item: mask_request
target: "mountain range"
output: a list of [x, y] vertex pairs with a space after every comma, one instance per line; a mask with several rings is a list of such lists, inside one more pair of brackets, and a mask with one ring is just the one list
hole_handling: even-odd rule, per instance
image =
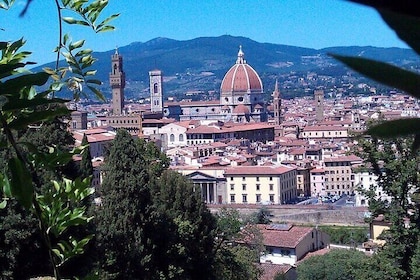
[[[159, 37], [146, 42], [136, 42], [118, 48], [119, 54], [123, 56], [123, 63], [127, 81], [126, 94], [127, 98], [147, 96], [149, 83], [148, 74], [149, 70], [160, 69], [164, 74], [164, 91], [167, 96], [181, 94], [192, 91], [218, 91], [224, 75], [235, 62], [240, 45], [247, 61], [259, 74], [266, 90], [272, 90], [275, 79], [280, 76], [313, 72], [319, 75], [339, 76], [344, 75], [349, 71], [346, 67], [327, 55], [330, 53], [371, 58], [407, 68], [416, 68], [420, 61], [419, 57], [412, 49], [394, 48], [385, 48], [366, 46], [331, 47], [320, 49], [316, 49], [268, 43], [260, 43], [248, 38], [225, 35], [217, 37], [203, 37], [182, 41]], [[94, 67], [98, 70], [97, 78], [104, 82], [102, 89], [107, 96], [110, 92], [109, 88], [108, 77], [111, 67], [111, 56], [116, 50], [94, 53], [94, 57], [98, 59]]]

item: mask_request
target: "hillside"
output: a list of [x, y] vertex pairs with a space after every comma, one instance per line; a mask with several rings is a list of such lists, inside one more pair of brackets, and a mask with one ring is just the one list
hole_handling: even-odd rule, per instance
[[[165, 79], [164, 90], [166, 96], [177, 95], [190, 91], [201, 91], [218, 90], [222, 79], [227, 70], [235, 63], [239, 45], [242, 45], [246, 60], [260, 75], [267, 90], [271, 90], [276, 77], [283, 76], [293, 73], [301, 73], [314, 72], [321, 75], [340, 76], [345, 74], [348, 70], [327, 55], [333, 53], [373, 58], [408, 68], [414, 67], [419, 62], [419, 58], [411, 49], [366, 47], [332, 47], [319, 50], [285, 45], [257, 42], [245, 37], [236, 37], [225, 35], [218, 37], [203, 37], [190, 40], [181, 41], [164, 38], [157, 38], [144, 43], [136, 42], [118, 49], [124, 60], [124, 68], [127, 80], [126, 94], [128, 98], [139, 97], [147, 95], [148, 79], [148, 71], [158, 68], [164, 72]], [[98, 60], [96, 66], [98, 73], [98, 78], [104, 82], [103, 90], [105, 94], [109, 94], [108, 78], [111, 56], [115, 50], [93, 54]]]

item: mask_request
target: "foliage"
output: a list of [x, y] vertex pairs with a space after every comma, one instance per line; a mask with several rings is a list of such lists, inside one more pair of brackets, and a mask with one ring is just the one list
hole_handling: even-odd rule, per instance
[[[264, 251], [261, 234], [255, 224], [249, 224], [241, 220], [239, 212], [235, 209], [222, 208], [216, 215], [217, 223], [217, 236], [216, 241], [217, 263], [216, 270], [218, 273], [218, 279], [259, 279], [262, 272], [259, 267], [255, 265], [259, 260], [260, 254]], [[242, 244], [244, 240], [248, 240], [247, 245]]]
[[301, 263], [297, 268], [298, 279], [307, 280], [307, 279], [316, 280], [334, 280], [365, 279], [371, 279], [369, 278], [359, 278], [360, 269], [368, 261], [368, 257], [361, 252], [353, 250], [341, 250], [337, 249], [321, 256], [313, 256]]
[[[350, 0], [354, 2], [370, 6], [376, 9], [387, 24], [396, 32], [400, 39], [404, 41], [418, 54], [420, 54], [420, 42], [419, 38], [420, 30], [420, 14], [416, 8], [417, 3], [414, 1], [407, 1], [402, 4], [396, 1]], [[402, 90], [416, 98], [420, 97], [418, 90], [420, 83], [420, 75], [414, 72], [399, 68], [390, 64], [369, 59], [357, 57], [350, 57], [338, 55], [331, 55], [335, 58], [357, 71], [366, 76], [384, 84]], [[411, 119], [402, 119], [385, 122], [372, 127], [365, 132], [365, 134], [383, 138], [391, 138], [401, 136], [415, 135], [415, 140], [413, 143], [413, 149], [420, 147], [420, 133], [418, 133], [418, 129], [420, 122], [420, 118], [413, 118]]]
[[185, 177], [175, 172], [166, 170], [167, 166], [165, 158], [152, 143], [147, 143], [142, 140], [134, 140], [126, 130], [119, 130], [112, 144], [104, 166], [104, 179], [102, 187], [102, 206], [97, 209], [97, 248], [99, 252], [99, 276], [103, 279], [214, 279], [214, 230], [216, 226], [214, 218], [201, 199], [201, 192], [195, 189]]
[[84, 134], [81, 144], [82, 147], [87, 147], [83, 150], [82, 154], [82, 158], [80, 162], [80, 166], [79, 169], [81, 178], [88, 178], [92, 176], [93, 174], [93, 168], [92, 159], [90, 151], [89, 145], [86, 134]]
[[367, 236], [369, 232], [369, 228], [365, 227], [340, 226], [339, 226], [319, 226], [320, 230], [326, 233], [330, 236], [330, 242], [334, 244], [343, 244], [355, 246], [364, 242], [367, 241]]
[[[380, 140], [373, 137], [372, 139], [359, 140], [359, 147], [358, 154], [365, 159], [367, 164], [371, 166], [371, 171], [378, 177], [377, 186], [392, 199], [387, 203], [381, 202], [381, 198], [377, 197], [373, 189], [368, 191], [365, 195], [369, 198], [369, 208], [373, 217], [383, 214], [386, 220], [391, 223], [390, 229], [381, 236], [386, 242], [385, 246], [378, 253], [378, 257], [384, 260], [377, 263], [388, 264], [392, 259], [392, 267], [398, 277], [410, 278], [412, 273], [414, 273], [412, 263], [418, 260], [416, 249], [418, 247], [420, 215], [417, 198], [419, 193], [418, 182], [418, 163], [420, 159], [418, 152], [411, 149], [413, 139], [401, 138], [385, 140]], [[409, 227], [404, 224], [408, 222]]]
[[215, 279], [215, 270], [214, 272], [215, 258], [214, 243], [216, 224], [214, 217], [201, 199], [201, 191], [195, 188], [187, 178], [175, 171], [165, 170], [160, 177], [155, 183], [155, 188], [158, 188], [154, 197], [154, 206], [160, 216], [165, 218], [173, 227], [167, 239], [171, 240], [167, 245], [170, 249], [166, 257], [168, 265], [176, 267], [178, 272], [176, 277], [180, 279]]
[[253, 223], [258, 224], [267, 224], [271, 223], [271, 221], [270, 217], [272, 216], [271, 212], [267, 207], [263, 206], [256, 212], [252, 214], [250, 218]]
[[145, 163], [130, 134], [124, 130], [119, 130], [115, 138], [103, 168], [104, 174], [101, 196], [102, 206], [97, 209], [97, 249], [99, 253], [99, 270], [101, 279], [138, 279], [139, 275], [152, 280], [155, 270], [152, 265], [153, 250], [154, 244], [152, 240], [155, 235], [151, 209], [151, 196], [148, 185], [148, 175], [145, 169]]
[[[64, 172], [56, 172], [63, 169], [80, 150], [61, 150], [57, 145], [41, 142], [46, 146], [38, 146], [32, 142], [23, 141], [17, 136], [30, 128], [41, 128], [46, 123], [68, 114], [69, 110], [64, 106], [65, 100], [54, 97], [55, 93], [65, 86], [72, 90], [74, 98], [78, 99], [82, 92], [82, 82], [100, 98], [101, 95], [94, 85], [101, 83], [91, 78], [95, 71], [87, 69], [93, 65], [94, 60], [91, 54], [92, 50], [82, 49], [84, 40], [72, 43], [68, 35], [62, 36], [62, 22], [91, 26], [97, 32], [112, 29], [107, 23], [117, 15], [109, 17], [100, 23], [96, 24], [99, 15], [109, 1], [94, 1], [90, 3], [83, 0], [52, 1], [57, 7], [59, 18], [59, 43], [56, 49], [57, 55], [56, 69], [49, 69], [36, 73], [29, 72], [25, 67], [34, 63], [25, 61], [31, 53], [19, 50], [25, 43], [22, 38], [14, 42], [0, 42], [0, 128], [4, 137], [0, 143], [1, 149], [9, 151], [5, 172], [0, 173], [0, 188], [2, 196], [1, 208], [12, 207], [15, 200], [37, 219], [56, 279], [60, 279], [59, 268], [70, 258], [83, 252], [84, 247], [91, 237], [77, 238], [68, 234], [69, 228], [84, 225], [91, 219], [86, 215], [86, 208], [78, 204], [92, 193], [89, 180], [71, 180], [64, 177]], [[46, 170], [59, 176], [58, 180], [51, 181], [50, 188], [44, 186], [43, 174]], [[82, 17], [83, 21], [75, 21], [62, 17], [61, 13], [64, 9], [71, 11]], [[1, 0], [0, 9], [6, 10], [11, 8], [14, 1]], [[67, 67], [57, 68], [61, 53], [69, 64]], [[53, 81], [48, 89], [37, 93], [36, 86], [45, 86], [51, 77]], [[28, 9], [32, 1], [28, 0], [22, 14]], [[71, 73], [67, 76], [69, 68]]]

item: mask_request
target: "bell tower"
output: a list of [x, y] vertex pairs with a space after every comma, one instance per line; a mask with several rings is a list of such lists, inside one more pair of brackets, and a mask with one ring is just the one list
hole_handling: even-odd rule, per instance
[[118, 52], [117, 48], [115, 52], [112, 56], [112, 65], [111, 72], [109, 76], [110, 85], [112, 89], [112, 109], [114, 115], [120, 115], [123, 113], [124, 105], [124, 98], [125, 78], [125, 74], [123, 70], [123, 61], [122, 56]]
[[151, 108], [151, 112], [160, 113], [164, 112], [163, 111], [163, 100], [162, 71], [158, 70], [152, 70], [154, 71], [149, 71], [150, 85], [150, 92]]
[[322, 90], [316, 90], [314, 91], [315, 103], [316, 121], [320, 122], [324, 120], [324, 91]]
[[275, 89], [272, 95], [273, 97], [273, 103], [274, 117], [275, 125], [277, 126], [281, 125], [282, 121], [281, 108], [281, 99], [280, 92], [278, 88], [278, 81], [276, 78]]

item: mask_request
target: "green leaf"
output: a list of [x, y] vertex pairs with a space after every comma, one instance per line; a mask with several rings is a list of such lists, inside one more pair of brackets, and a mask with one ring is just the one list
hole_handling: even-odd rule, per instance
[[403, 4], [399, 1], [389, 1], [367, 0], [350, 0], [353, 2], [370, 6], [376, 9], [382, 17], [385, 22], [397, 33], [398, 37], [404, 41], [420, 55], [420, 10], [417, 8], [418, 4], [416, 1], [405, 1]]
[[69, 35], [67, 34], [66, 33], [63, 37], [63, 44], [66, 45], [67, 45], [67, 43], [69, 39]]
[[106, 101], [105, 97], [104, 96], [97, 88], [87, 85], [88, 88], [94, 93], [96, 97], [102, 101]]
[[5, 174], [1, 174], [0, 172], [0, 181], [2, 188], [3, 194], [7, 197], [12, 197], [12, 194], [11, 190], [10, 181], [6, 173]]
[[33, 188], [31, 175], [29, 171], [24, 164], [17, 158], [11, 158], [8, 163], [8, 167], [12, 177], [10, 182], [11, 190], [12, 195], [28, 210], [32, 204], [33, 192]]
[[410, 71], [402, 69], [392, 65], [386, 63], [364, 58], [343, 56], [334, 54], [331, 54], [331, 56], [338, 60], [342, 62], [351, 68], [366, 76], [379, 82], [394, 88], [397, 88], [417, 98], [420, 98], [420, 75]]
[[89, 26], [89, 23], [85, 21], [79, 20], [73, 19], [75, 18], [67, 17], [62, 17], [63, 21], [69, 24], [74, 24], [86, 26]]
[[74, 43], [70, 44], [69, 48], [70, 50], [71, 51], [75, 49], [79, 48], [83, 46], [85, 42], [85, 40], [80, 40]]
[[420, 18], [396, 13], [385, 10], [379, 10], [380, 13], [385, 22], [393, 29], [394, 29], [400, 39], [404, 41], [415, 51], [420, 55]]
[[15, 78], [12, 78], [4, 82], [5, 83], [0, 83], [0, 93], [3, 94], [15, 94], [19, 93], [20, 89], [21, 89], [26, 86], [33, 86], [35, 85], [40, 86], [44, 85], [47, 81], [50, 75], [48, 73], [44, 72], [38, 72], [40, 73], [22, 75]]
[[10, 101], [3, 106], [3, 110], [12, 110], [28, 108], [33, 108], [40, 105], [52, 104], [56, 103], [63, 104], [69, 101], [67, 100], [56, 98], [49, 99], [47, 98], [40, 98], [28, 99], [30, 100], [15, 98], [12, 97], [8, 100]]
[[[102, 82], [99, 80], [94, 79], [90, 79], [85, 81], [87, 82], [85, 83], [89, 83], [98, 85], [102, 85]], [[87, 74], [86, 72], [86, 76], [89, 75], [91, 74]], [[93, 73], [92, 75], [94, 75]]]
[[0, 209], [4, 209], [7, 205], [7, 201], [8, 200], [4, 199], [3, 200], [0, 204]]
[[110, 22], [112, 20], [118, 17], [121, 14], [117, 13], [119, 14], [114, 14], [102, 21], [98, 26], [98, 28], [100, 28], [104, 26]]
[[116, 29], [114, 28], [116, 27], [107, 25], [103, 27], [96, 30], [97, 33], [102, 32], [112, 31]]
[[9, 127], [13, 129], [23, 129], [27, 127], [28, 125], [41, 122], [53, 120], [56, 117], [58, 117], [66, 115], [70, 112], [68, 108], [63, 107], [59, 107], [52, 111], [37, 111], [33, 112], [23, 115], [19, 116], [19, 118], [15, 119], [9, 123]]
[[402, 119], [387, 121], [368, 129], [364, 134], [378, 137], [379, 138], [392, 138], [402, 136], [413, 135], [419, 133], [420, 123], [420, 118], [409, 118], [407, 119]]

